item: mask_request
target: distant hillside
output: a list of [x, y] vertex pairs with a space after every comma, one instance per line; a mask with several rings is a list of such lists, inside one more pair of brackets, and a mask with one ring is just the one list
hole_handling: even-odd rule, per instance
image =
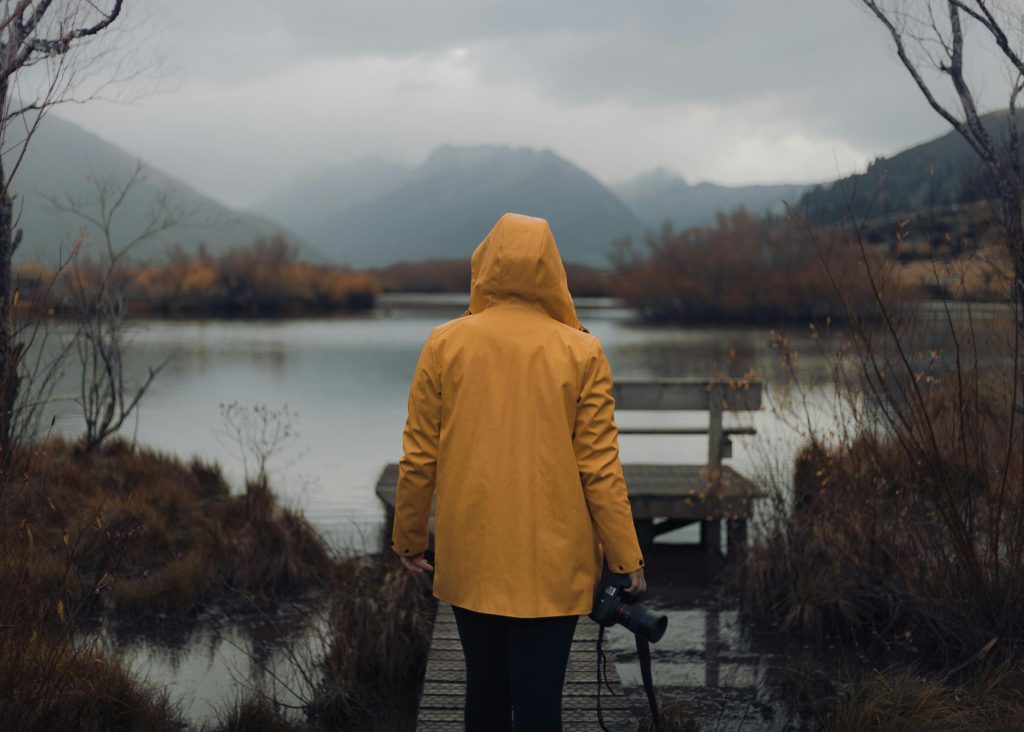
[[[331, 170], [317, 183], [300, 181], [281, 190], [261, 208], [272, 212], [286, 225], [306, 235], [313, 244], [340, 261], [355, 266], [379, 266], [399, 261], [467, 257], [502, 213], [512, 210], [549, 219], [564, 260], [606, 266], [611, 240], [620, 235], [641, 235], [645, 224], [597, 179], [549, 150], [486, 145], [468, 147], [442, 146], [435, 150], [423, 164], [407, 172], [372, 158]], [[302, 193], [320, 187], [333, 192], [308, 206], [312, 194]]]
[[[956, 204], [966, 204], [994, 196], [985, 186], [981, 160], [966, 141], [954, 130], [936, 139], [917, 145], [890, 157], [879, 157], [869, 165], [865, 172], [848, 176], [833, 183], [812, 188], [801, 198], [800, 205], [811, 219], [824, 223], [837, 223], [847, 216], [848, 207], [858, 217], [877, 219], [913, 213], [922, 213], [932, 208], [944, 209]], [[1006, 141], [1006, 111], [992, 113], [982, 118], [986, 128], [996, 141]], [[934, 165], [934, 176], [930, 173]]]
[[[87, 176], [110, 176], [124, 181], [135, 168], [136, 157], [107, 141], [49, 112], [41, 121], [14, 179], [12, 188], [24, 238], [14, 257], [15, 264], [34, 261], [53, 267], [67, 252], [83, 222], [72, 215], [55, 212], [42, 194], [71, 197], [85, 201], [95, 201], [96, 191]], [[214, 223], [213, 227], [174, 228], [132, 248], [133, 259], [140, 262], [159, 260], [172, 242], [179, 242], [190, 251], [200, 242], [206, 242], [209, 253], [217, 254], [237, 246], [248, 245], [254, 238], [284, 231], [281, 226], [261, 216], [235, 211], [203, 195], [184, 183], [147, 166], [144, 172], [146, 180], [138, 182], [126, 199], [115, 221], [114, 235], [121, 241], [128, 241], [140, 231], [160, 190], [166, 192], [176, 205], [186, 210], [195, 210], [194, 224]], [[16, 159], [11, 147], [18, 140], [16, 128], [12, 127], [5, 143], [4, 166], [9, 172]], [[290, 236], [301, 248], [300, 257], [312, 262], [325, 262], [322, 254]], [[86, 239], [82, 252], [99, 241], [94, 236]]]
[[756, 214], [784, 212], [783, 201], [795, 202], [807, 186], [788, 184], [729, 187], [706, 182], [690, 185], [682, 177], [663, 168], [652, 171], [613, 185], [612, 190], [648, 225], [657, 230], [668, 219], [676, 230], [711, 224], [717, 212], [729, 212], [742, 207]]
[[406, 182], [412, 172], [411, 168], [374, 156], [364, 156], [352, 162], [331, 167], [317, 174], [306, 175], [287, 183], [252, 209], [284, 223], [304, 239], [311, 242], [333, 242], [336, 238], [333, 221], [343, 210], [373, 200], [390, 193]]

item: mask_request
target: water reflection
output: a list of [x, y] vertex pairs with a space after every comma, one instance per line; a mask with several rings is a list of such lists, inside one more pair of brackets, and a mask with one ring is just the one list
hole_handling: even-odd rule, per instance
[[100, 636], [98, 649], [122, 660], [129, 669], [158, 688], [166, 688], [187, 719], [197, 726], [214, 723], [232, 701], [249, 692], [266, 696], [282, 703], [286, 714], [302, 719], [301, 707], [311, 696], [317, 679], [316, 664], [326, 649], [328, 625], [322, 608], [303, 606], [283, 606], [271, 614], [253, 613], [228, 619], [218, 614], [205, 614], [188, 624], [169, 624], [158, 627], [136, 628], [113, 626], [107, 634]]
[[[762, 632], [742, 622], [734, 599], [723, 596], [713, 577], [722, 567], [693, 548], [665, 545], [653, 550], [648, 561], [649, 591], [643, 602], [669, 618], [666, 634], [652, 647], [652, 677], [661, 708], [680, 700], [703, 729], [790, 730], [813, 728], [813, 720], [784, 695], [787, 678], [795, 668], [804, 668], [805, 673], [829, 679], [829, 659], [817, 654], [806, 654], [776, 634]], [[633, 635], [619, 625], [608, 631], [608, 642], [624, 688], [637, 712], [642, 714], [648, 709]]]

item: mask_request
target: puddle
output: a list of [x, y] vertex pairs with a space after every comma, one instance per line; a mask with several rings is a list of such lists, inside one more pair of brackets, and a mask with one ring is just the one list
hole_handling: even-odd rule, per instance
[[[784, 691], [795, 673], [828, 677], [825, 659], [812, 649], [773, 633], [750, 628], [741, 620], [737, 605], [718, 591], [721, 562], [708, 562], [695, 545], [661, 542], [645, 554], [648, 591], [642, 602], [670, 618], [665, 636], [652, 647], [652, 675], [661, 708], [681, 699], [703, 730], [793, 731], [817, 728], [813, 719], [788, 705]], [[317, 680], [296, 669], [296, 663], [309, 670], [322, 655], [325, 624], [322, 613], [292, 606], [271, 615], [255, 615], [240, 623], [216, 614], [205, 615], [191, 626], [136, 633], [115, 628], [104, 639], [105, 650], [119, 655], [142, 676], [159, 687], [168, 689], [188, 720], [196, 727], [215, 724], [218, 712], [244, 691], [254, 689], [299, 709]], [[609, 661], [614, 662], [625, 690], [640, 714], [647, 708], [633, 634], [619, 625], [607, 630]], [[287, 711], [301, 720], [301, 709]]]
[[310, 697], [317, 676], [310, 672], [324, 653], [327, 622], [317, 607], [287, 606], [271, 615], [255, 614], [239, 619], [212, 613], [202, 615], [189, 625], [172, 624], [156, 629], [135, 630], [115, 625], [100, 641], [98, 650], [120, 659], [141, 678], [160, 689], [167, 689], [185, 718], [196, 728], [213, 725], [228, 705], [238, 697], [254, 692], [273, 698], [286, 705], [283, 710], [286, 715], [302, 720], [302, 702]]
[[[664, 709], [676, 702], [683, 702], [702, 730], [792, 731], [817, 729], [815, 718], [788, 702], [786, 692], [794, 673], [829, 678], [826, 660], [801, 643], [794, 644], [778, 634], [756, 629], [741, 621], [737, 603], [721, 596], [714, 576], [716, 565], [709, 566], [695, 546], [663, 544], [648, 555], [648, 591], [641, 601], [651, 608], [668, 616], [668, 627], [661, 641], [651, 645], [652, 676], [659, 705]], [[648, 710], [633, 634], [619, 625], [606, 631], [611, 654], [624, 688], [639, 713]]]

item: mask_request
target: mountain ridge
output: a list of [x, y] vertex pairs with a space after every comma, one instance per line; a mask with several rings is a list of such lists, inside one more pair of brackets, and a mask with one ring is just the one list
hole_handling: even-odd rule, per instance
[[[91, 177], [100, 175], [119, 186], [126, 183], [140, 160], [114, 143], [49, 111], [39, 122], [10, 187], [24, 238], [12, 257], [15, 264], [35, 262], [54, 268], [66, 256], [79, 230], [87, 233], [80, 253], [85, 254], [102, 245], [97, 227], [74, 215], [56, 211], [47, 197], [76, 200], [88, 213], [97, 214], [96, 189]], [[149, 213], [161, 194], [166, 195], [172, 205], [195, 214], [190, 224], [174, 227], [132, 247], [130, 257], [137, 262], [162, 260], [171, 244], [178, 243], [190, 252], [202, 241], [211, 255], [217, 255], [233, 248], [250, 244], [254, 238], [284, 234], [299, 246], [300, 256], [311, 261], [325, 261], [324, 255], [278, 224], [262, 216], [234, 209], [201, 193], [191, 185], [144, 163], [141, 175], [129, 192], [114, 219], [113, 233], [116, 241], [127, 242], [140, 233], [148, 220]], [[8, 145], [3, 161], [6, 171], [10, 172], [20, 145]]]

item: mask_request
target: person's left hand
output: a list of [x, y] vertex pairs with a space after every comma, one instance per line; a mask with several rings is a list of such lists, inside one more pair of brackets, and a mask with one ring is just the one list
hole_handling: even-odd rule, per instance
[[433, 567], [426, 559], [423, 552], [413, 556], [409, 556], [401, 555], [400, 558], [403, 565], [410, 571], [416, 573], [423, 573], [428, 570], [432, 571]]

